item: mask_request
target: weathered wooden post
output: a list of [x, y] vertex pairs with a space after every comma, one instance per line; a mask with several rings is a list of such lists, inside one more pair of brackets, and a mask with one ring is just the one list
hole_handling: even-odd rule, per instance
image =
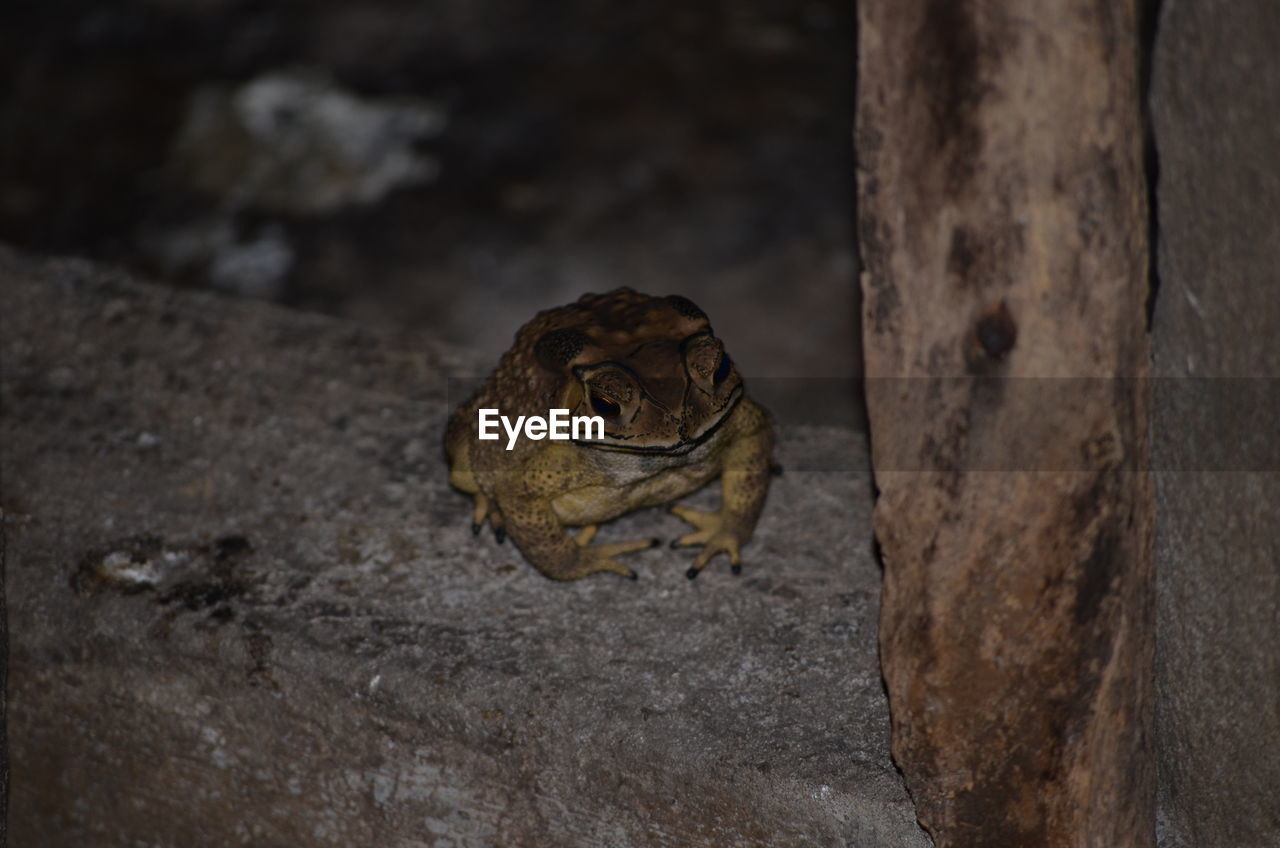
[[1143, 170], [1136, 4], [1051, 0], [1031, 6], [1009, 0], [861, 0], [857, 132], [868, 401], [878, 502], [874, 521], [885, 564], [880, 650], [892, 710], [894, 753], [916, 801], [919, 818], [941, 846], [1148, 846], [1154, 844], [1152, 500], [1148, 471], [1147, 212]]

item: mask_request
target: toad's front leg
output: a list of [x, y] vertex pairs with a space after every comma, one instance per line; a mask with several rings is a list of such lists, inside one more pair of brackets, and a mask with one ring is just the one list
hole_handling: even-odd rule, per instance
[[655, 539], [644, 539], [591, 546], [596, 525], [587, 526], [574, 538], [553, 507], [556, 498], [583, 485], [600, 481], [583, 478], [590, 473], [582, 470], [568, 451], [550, 449], [539, 453], [522, 466], [502, 487], [511, 494], [502, 498], [501, 507], [509, 536], [529, 561], [545, 575], [558, 580], [575, 580], [599, 572], [612, 572], [635, 580], [636, 572], [614, 559], [618, 555], [646, 549], [660, 543]]
[[767, 413], [745, 397], [733, 412], [733, 417], [728, 423], [732, 439], [724, 454], [722, 480], [722, 507], [716, 512], [677, 505], [670, 508], [673, 513], [698, 529], [675, 540], [673, 547], [703, 545], [702, 550], [686, 573], [688, 579], [694, 579], [711, 558], [722, 551], [729, 556], [732, 573], [741, 572], [740, 549], [750, 540], [763, 506], [771, 475], [773, 434]]
[[508, 534], [527, 559], [546, 576], [558, 580], [575, 580], [599, 572], [611, 572], [633, 579], [637, 576], [633, 570], [614, 559], [618, 555], [646, 549], [660, 543], [658, 539], [644, 539], [591, 546], [590, 542], [595, 530], [594, 526], [585, 529], [575, 539], [555, 514], [549, 499], [527, 496], [503, 505]]

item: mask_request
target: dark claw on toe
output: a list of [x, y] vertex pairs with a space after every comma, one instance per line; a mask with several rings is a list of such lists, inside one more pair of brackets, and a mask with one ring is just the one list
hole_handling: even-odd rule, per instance
[[474, 523], [471, 526], [471, 530], [474, 535], [479, 535], [482, 528], [481, 525], [482, 524]]
[[496, 529], [494, 533], [496, 541], [500, 544], [504, 543], [506, 538], [506, 534], [505, 529], [498, 528], [500, 529]]
[[627, 579], [634, 581], [638, 581], [638, 573], [633, 570], [630, 573]]
[[686, 572], [686, 576], [689, 580], [693, 580], [697, 578], [699, 573], [699, 570], [691, 566]]
[[661, 540], [657, 538], [650, 539], [650, 548], [661, 546]]
[[784, 468], [781, 464], [775, 463], [771, 466], [770, 471], [771, 475], [776, 476], [781, 476], [784, 472]]
[[731, 573], [734, 575], [740, 575], [742, 571], [742, 566], [739, 564], [732, 564], [731, 567]]
[[673, 539], [669, 544], [670, 549], [676, 549], [680, 547], [680, 543], [679, 539]]

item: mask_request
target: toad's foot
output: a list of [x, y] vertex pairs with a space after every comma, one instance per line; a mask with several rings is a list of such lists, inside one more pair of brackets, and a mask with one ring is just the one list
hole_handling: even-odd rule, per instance
[[732, 573], [737, 574], [741, 573], [740, 538], [737, 532], [731, 528], [723, 510], [713, 512], [677, 505], [670, 508], [672, 513], [698, 529], [675, 540], [671, 547], [704, 546], [685, 576], [693, 580], [711, 558], [722, 552], [727, 553], [730, 559]]
[[473, 519], [471, 527], [473, 535], [478, 535], [480, 532], [489, 512], [490, 506], [488, 498], [482, 493], [478, 492], [473, 494]]
[[473, 535], [479, 534], [487, 519], [493, 529], [495, 538], [499, 544], [504, 542], [506, 537], [505, 522], [501, 513], [489, 500], [483, 493], [476, 492], [473, 496], [474, 501], [473, 518], [471, 527]]
[[[594, 526], [583, 530], [574, 541], [578, 543], [577, 554], [568, 568], [552, 567], [543, 568], [545, 574], [557, 580], [575, 580], [598, 572], [612, 572], [633, 580], [638, 579], [635, 571], [614, 559], [615, 556], [651, 548], [661, 543], [656, 539], [645, 539], [590, 546], [589, 542], [594, 533]], [[581, 541], [586, 537], [586, 542]]]

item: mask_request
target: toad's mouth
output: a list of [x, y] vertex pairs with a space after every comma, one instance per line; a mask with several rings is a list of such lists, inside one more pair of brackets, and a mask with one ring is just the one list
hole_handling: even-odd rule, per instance
[[606, 430], [604, 440], [573, 439], [571, 443], [584, 447], [606, 452], [641, 454], [683, 455], [692, 451], [712, 437], [730, 415], [743, 395], [743, 389], [740, 384], [732, 392], [718, 416], [706, 423], [699, 432], [691, 435], [684, 435], [677, 441], [671, 443], [653, 444], [640, 444], [630, 440], [643, 437], [611, 434]]

